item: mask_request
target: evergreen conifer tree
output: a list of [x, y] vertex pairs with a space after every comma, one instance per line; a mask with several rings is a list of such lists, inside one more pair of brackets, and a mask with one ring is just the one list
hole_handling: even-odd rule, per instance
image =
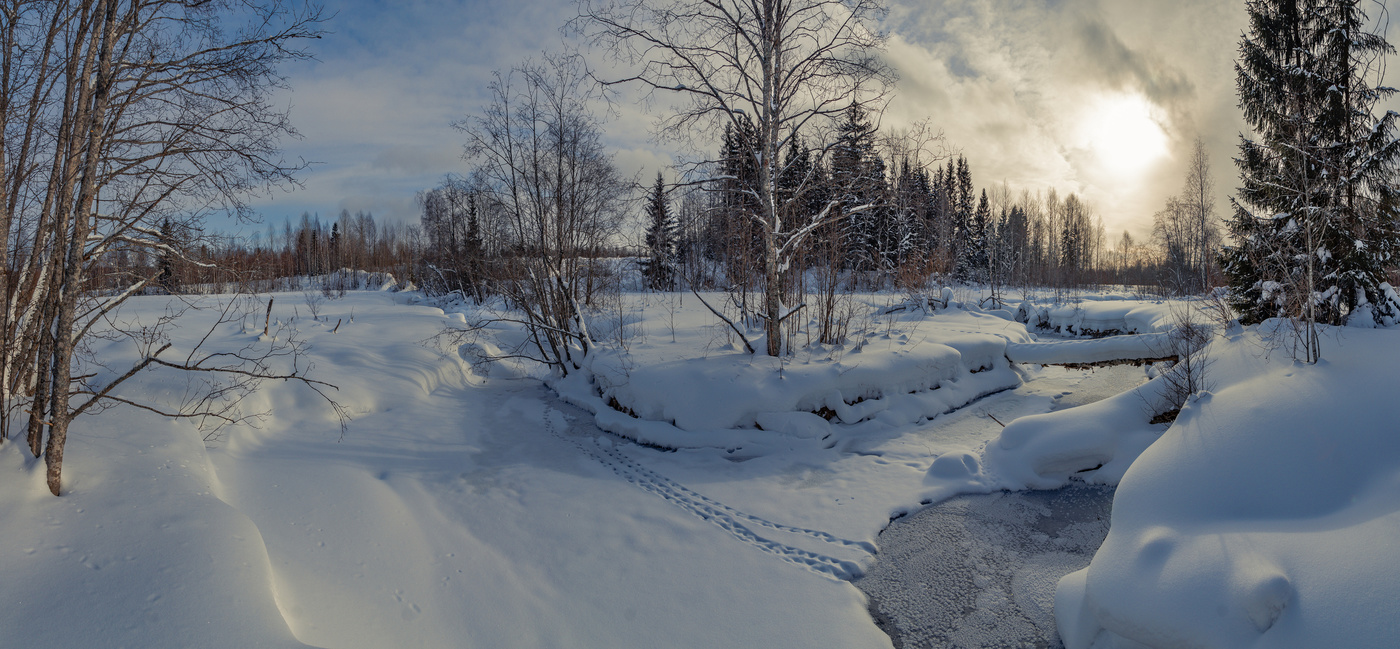
[[1394, 262], [1397, 234], [1395, 164], [1400, 147], [1394, 136], [1396, 113], [1375, 117], [1376, 105], [1395, 92], [1375, 79], [1379, 60], [1395, 51], [1380, 34], [1366, 31], [1367, 18], [1356, 0], [1253, 0], [1247, 4], [1251, 27], [1242, 39], [1236, 70], [1240, 103], [1254, 136], [1242, 136], [1237, 160], [1242, 182], [1227, 226], [1235, 242], [1222, 253], [1222, 266], [1230, 285], [1230, 301], [1246, 323], [1279, 316], [1298, 320], [1303, 360], [1316, 361], [1320, 352], [1315, 324], [1340, 324], [1352, 316], [1380, 321], [1395, 317], [1396, 305], [1388, 300], [1383, 270]]
[[988, 197], [985, 189], [983, 189], [972, 220], [969, 240], [972, 250], [970, 257], [971, 266], [976, 281], [990, 281], [991, 246], [993, 234], [992, 230], [994, 226]]
[[950, 160], [950, 174], [949, 189], [954, 231], [954, 252], [955, 257], [954, 278], [961, 282], [977, 282], [978, 270], [985, 267], [978, 254], [980, 244], [976, 239], [974, 223], [975, 215], [974, 188], [967, 159], [959, 156], [955, 170]]
[[665, 186], [662, 174], [658, 172], [655, 185], [649, 197], [646, 210], [648, 221], [645, 237], [647, 249], [647, 257], [641, 261], [642, 274], [649, 288], [660, 291], [670, 291], [676, 288], [675, 249], [676, 223], [669, 210], [665, 193]]
[[875, 208], [855, 209], [882, 203], [885, 178], [883, 163], [874, 152], [874, 128], [860, 105], [853, 103], [838, 126], [837, 142], [831, 158], [831, 179], [843, 207], [848, 213], [845, 223], [848, 257], [845, 265], [856, 270], [873, 270], [879, 267], [879, 248], [878, 235], [880, 210]]
[[172, 295], [179, 291], [179, 280], [175, 271], [175, 255], [174, 248], [177, 242], [171, 221], [167, 218], [162, 221], [159, 237], [160, 243], [165, 247], [159, 254], [159, 275], [157, 281], [158, 285], [168, 294]]

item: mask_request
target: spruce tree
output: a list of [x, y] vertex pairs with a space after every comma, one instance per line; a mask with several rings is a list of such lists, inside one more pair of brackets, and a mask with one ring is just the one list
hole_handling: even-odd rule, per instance
[[648, 222], [645, 238], [647, 249], [647, 257], [640, 262], [643, 276], [649, 288], [660, 291], [670, 291], [676, 288], [675, 248], [676, 224], [668, 209], [663, 176], [658, 172], [655, 185], [648, 199], [646, 210]]
[[159, 255], [159, 272], [157, 283], [168, 294], [173, 295], [179, 291], [180, 286], [175, 270], [176, 247], [177, 243], [171, 221], [167, 218], [162, 221], [159, 233], [159, 240], [163, 248]]
[[485, 243], [478, 212], [478, 195], [476, 191], [470, 191], [467, 196], [467, 229], [463, 255], [464, 259], [460, 260], [459, 265], [466, 277], [466, 284], [474, 294], [478, 303], [484, 301], [487, 291], [485, 280]]
[[970, 261], [975, 280], [981, 282], [990, 281], [991, 244], [993, 224], [989, 200], [985, 189], [983, 189], [972, 220], [969, 239], [972, 250], [970, 257]]
[[955, 171], [950, 160], [950, 173], [949, 188], [954, 231], [954, 253], [955, 257], [954, 278], [960, 282], [968, 283], [977, 281], [980, 269], [984, 267], [978, 255], [980, 244], [977, 240], [974, 222], [975, 217], [974, 188], [968, 163], [965, 157], [958, 157]]
[[1357, 0], [1334, 0], [1319, 5], [1315, 15], [1320, 24], [1315, 31], [1323, 73], [1316, 84], [1323, 92], [1323, 107], [1319, 127], [1325, 133], [1323, 157], [1331, 208], [1323, 234], [1323, 250], [1334, 259], [1334, 290], [1324, 303], [1328, 324], [1341, 324], [1344, 318], [1370, 318], [1369, 325], [1395, 316], [1398, 305], [1387, 300], [1386, 270], [1393, 266], [1400, 233], [1397, 229], [1396, 163], [1400, 145], [1395, 135], [1396, 113], [1387, 111], [1382, 117], [1375, 117], [1376, 108], [1396, 92], [1371, 72], [1384, 69], [1383, 59], [1396, 53], [1381, 33], [1367, 32], [1368, 18]]
[[342, 239], [339, 227], [339, 223], [335, 222], [332, 226], [330, 237], [329, 252], [331, 263], [331, 271], [339, 270], [341, 266], [341, 243]]
[[1242, 135], [1237, 163], [1242, 180], [1227, 226], [1234, 241], [1222, 254], [1222, 266], [1230, 285], [1230, 301], [1246, 324], [1277, 316], [1298, 321], [1303, 360], [1315, 362], [1320, 354], [1315, 324], [1340, 324], [1352, 317], [1382, 321], [1395, 316], [1395, 305], [1387, 300], [1383, 270], [1393, 263], [1397, 233], [1396, 196], [1391, 184], [1400, 147], [1394, 136], [1396, 114], [1374, 115], [1377, 104], [1395, 92], [1375, 78], [1379, 60], [1395, 51], [1381, 35], [1366, 31], [1367, 18], [1356, 0], [1255, 0], [1247, 4], [1251, 27], [1242, 40], [1236, 70], [1240, 104], [1254, 136]]
[[842, 207], [846, 211], [844, 239], [847, 243], [848, 256], [845, 266], [857, 270], [873, 270], [878, 268], [880, 260], [878, 234], [880, 217], [878, 208], [882, 202], [885, 181], [883, 163], [874, 152], [874, 128], [860, 105], [853, 103], [838, 126], [837, 141], [831, 159], [831, 179]]

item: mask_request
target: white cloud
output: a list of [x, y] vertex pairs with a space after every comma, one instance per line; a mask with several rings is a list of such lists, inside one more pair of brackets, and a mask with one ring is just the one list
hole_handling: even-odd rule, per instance
[[[899, 128], [925, 117], [968, 157], [979, 186], [1007, 181], [1014, 189], [1077, 191], [1095, 203], [1112, 233], [1127, 228], [1137, 237], [1147, 234], [1152, 213], [1180, 187], [1187, 151], [1197, 134], [1205, 139], [1214, 167], [1221, 212], [1236, 183], [1232, 158], [1244, 124], [1235, 105], [1233, 62], [1245, 15], [1242, 2], [1215, 0], [904, 0], [893, 3], [886, 25], [891, 33], [887, 55], [902, 78], [882, 123]], [[459, 158], [463, 137], [449, 125], [483, 105], [492, 70], [507, 68], [560, 44], [559, 28], [577, 11], [570, 0], [519, 0], [510, 3], [418, 0], [390, 3], [344, 1], [326, 3], [339, 14], [317, 46], [321, 62], [289, 69], [293, 91], [284, 96], [305, 139], [287, 144], [288, 155], [324, 163], [304, 175], [305, 190], [258, 203], [273, 221], [305, 211], [372, 210], [383, 220], [417, 220], [413, 193], [438, 183], [444, 174], [464, 170]], [[1089, 109], [1114, 93], [1145, 96], [1153, 102], [1168, 152], [1131, 179], [1106, 171], [1085, 144]], [[623, 172], [650, 174], [684, 155], [651, 140], [652, 115], [634, 98], [616, 102], [607, 120], [608, 141]]]
[[[1232, 57], [1244, 16], [1242, 8], [1206, 0], [1161, 0], [1099, 4], [1094, 0], [1034, 1], [950, 0], [938, 3], [903, 3], [891, 10], [889, 58], [902, 72], [899, 93], [887, 121], [897, 122], [927, 116], [966, 154], [980, 186], [1005, 180], [1015, 189], [1075, 191], [1094, 201], [1111, 232], [1126, 229], [1145, 236], [1151, 216], [1167, 196], [1179, 190], [1186, 151], [1197, 133], [1205, 138], [1213, 158], [1222, 210], [1235, 172], [1228, 161], [1242, 124], [1234, 108]], [[1121, 124], [1100, 124], [1103, 102], [1126, 96], [1150, 99], [1155, 120], [1166, 140], [1166, 154], [1138, 163], [1134, 174], [1104, 166], [1105, 158], [1126, 156], [1123, 144], [1105, 142]], [[1152, 144], [1149, 129], [1143, 129], [1143, 147]]]

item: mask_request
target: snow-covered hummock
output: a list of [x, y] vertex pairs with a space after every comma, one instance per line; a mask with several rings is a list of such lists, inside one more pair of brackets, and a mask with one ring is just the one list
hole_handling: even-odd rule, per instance
[[1008, 341], [1030, 343], [1032, 339], [1021, 324], [974, 308], [950, 308], [934, 314], [919, 310], [886, 314], [883, 321], [857, 333], [847, 347], [806, 349], [782, 359], [744, 353], [730, 344], [710, 352], [705, 338], [715, 334], [702, 323], [710, 316], [692, 299], [678, 329], [680, 343], [669, 343], [669, 332], [658, 333], [654, 316], [645, 340], [632, 343], [625, 354], [603, 348], [588, 357], [586, 370], [551, 383], [565, 399], [594, 413], [598, 425], [607, 431], [648, 444], [671, 448], [755, 448], [771, 442], [775, 436], [813, 439], [864, 434], [928, 420], [987, 395], [1020, 386], [1021, 378], [1006, 357]]
[[[1191, 401], [1166, 433], [1137, 459], [1122, 477], [1114, 502], [1111, 532], [1089, 567], [1062, 579], [1056, 595], [1058, 629], [1068, 649], [1143, 646], [1162, 649], [1183, 647], [1394, 647], [1400, 628], [1394, 609], [1400, 598], [1400, 404], [1395, 391], [1400, 342], [1394, 330], [1325, 329], [1323, 361], [1314, 366], [1294, 363], [1282, 349], [1266, 355], [1269, 337], [1251, 329], [1212, 346], [1214, 391]], [[1086, 430], [1132, 429], [1120, 398], [1104, 402], [1102, 415], [1085, 422]], [[1063, 426], [1059, 434], [1082, 449], [1109, 449], [1108, 435], [1095, 432], [1075, 437]], [[1030, 466], [1037, 476], [1048, 465]], [[1085, 443], [1098, 435], [1100, 444]]]
[[1120, 335], [1094, 339], [1058, 340], [1023, 343], [1011, 342], [1007, 344], [1006, 355], [1012, 362], [1041, 364], [1092, 363], [1119, 360], [1133, 360], [1162, 359], [1173, 355], [1168, 333], [1149, 333], [1138, 335]]
[[[826, 439], [861, 435], [931, 419], [991, 393], [1016, 387], [1022, 381], [1012, 363], [1067, 364], [1163, 358], [1172, 355], [1166, 332], [1172, 321], [1171, 304], [1103, 295], [1069, 306], [1025, 302], [1020, 312], [1073, 313], [1080, 331], [1132, 331], [1140, 335], [1070, 340], [1052, 336], [1037, 341], [1010, 311], [990, 310], [952, 301], [953, 289], [945, 289], [936, 310], [928, 300], [880, 307], [881, 296], [863, 297], [877, 319], [852, 332], [848, 346], [832, 349], [815, 346], [783, 359], [743, 353], [733, 344], [715, 345], [717, 321], [689, 296], [662, 296], [629, 316], [646, 330], [631, 343], [600, 348], [587, 359], [586, 370], [550, 383], [566, 400], [593, 413], [602, 429], [647, 444], [670, 448], [758, 448], [786, 438]], [[600, 341], [608, 339], [617, 324], [603, 318], [589, 326]], [[675, 343], [657, 325], [678, 318]], [[723, 295], [710, 295], [711, 303], [722, 304]]]
[[[1074, 301], [1057, 303], [1034, 300], [1024, 302], [1018, 310], [1017, 319], [1034, 328], [1041, 328], [1068, 335], [1102, 335], [1163, 332], [1171, 328], [1174, 317], [1172, 313], [1173, 303], [1163, 300], [1143, 300], [1125, 299], [1119, 295], [1107, 294], [1103, 295], [1088, 294], [1077, 297]], [[1177, 309], [1183, 303], [1177, 302]]]
[[1106, 399], [1072, 409], [1023, 417], [1008, 424], [999, 437], [983, 449], [981, 463], [986, 466], [987, 481], [998, 488], [1012, 490], [1061, 488], [1074, 479], [1096, 484], [1116, 484], [1141, 453], [1156, 441], [1166, 428], [1164, 424], [1150, 423], [1154, 416], [1172, 408], [1163, 397], [1164, 377], [1160, 376], [1136, 388]]

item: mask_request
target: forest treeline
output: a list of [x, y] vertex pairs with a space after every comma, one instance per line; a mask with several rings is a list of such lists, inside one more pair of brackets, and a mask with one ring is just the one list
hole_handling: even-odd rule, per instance
[[[834, 270], [852, 290], [915, 290], [933, 283], [995, 286], [1004, 289], [1130, 286], [1152, 294], [1185, 294], [1196, 291], [1219, 272], [1210, 253], [1220, 240], [1213, 204], [1207, 203], [1206, 236], [1196, 232], [1200, 208], [1175, 195], [1155, 217], [1152, 235], [1140, 241], [1126, 231], [1111, 238], [1092, 204], [1073, 193], [1013, 191], [1004, 183], [976, 189], [969, 160], [958, 154], [927, 165], [906, 158], [887, 163], [888, 139], [870, 130], [851, 140], [830, 167], [819, 167], [808, 199], [814, 207], [836, 192], [863, 193], [848, 200], [876, 205], [813, 236], [803, 256], [805, 271]], [[178, 254], [136, 245], [116, 245], [94, 264], [93, 287], [110, 291], [126, 289], [131, 277], [153, 276], [147, 293], [216, 293], [300, 290], [313, 278], [347, 269], [386, 273], [435, 293], [457, 291], [480, 300], [491, 294], [495, 260], [528, 252], [501, 226], [502, 219], [464, 179], [455, 178], [419, 194], [419, 221], [380, 223], [371, 212], [342, 210], [333, 220], [308, 212], [248, 236], [203, 231], [165, 221], [155, 237], [169, 242]], [[596, 241], [577, 250], [581, 257], [646, 259], [655, 247], [665, 248], [665, 263], [674, 269], [670, 282], [643, 280], [643, 289], [679, 291], [690, 278], [706, 289], [752, 286], [762, 258], [756, 231], [743, 217], [742, 163], [728, 135], [724, 171], [716, 180], [691, 186], [629, 187], [628, 208]], [[649, 215], [656, 204], [664, 207], [668, 234], [657, 240]], [[810, 146], [787, 153], [794, 159], [810, 160]]]
[[[788, 228], [825, 209], [834, 214], [805, 238], [795, 264], [783, 274], [795, 293], [813, 293], [823, 282], [814, 276], [831, 273], [830, 285], [846, 290], [923, 290], [934, 284], [984, 285], [994, 290], [1129, 285], [1154, 294], [1182, 294], [1201, 291], [1219, 273], [1212, 252], [1221, 241], [1203, 143], [1195, 149], [1196, 162], [1182, 190], [1154, 217], [1152, 236], [1140, 241], [1127, 232], [1111, 238], [1092, 204], [1073, 193], [1013, 191], [1004, 183], [977, 187], [970, 162], [964, 155], [928, 154], [912, 135], [876, 132], [859, 106], [851, 106], [833, 132], [835, 141], [824, 145], [799, 136], [790, 138], [776, 187], [790, 209]], [[593, 257], [621, 252], [643, 260], [646, 289], [683, 290], [688, 282], [706, 289], [755, 290], [761, 283], [765, 252], [761, 233], [749, 215], [757, 210], [751, 187], [755, 173], [752, 128], [725, 129], [714, 163], [699, 170], [698, 181], [667, 182], [660, 173], [633, 210], [642, 216], [601, 223], [578, 254]], [[528, 243], [512, 238], [508, 214], [469, 178], [456, 178], [420, 195], [424, 261], [433, 271], [419, 274], [429, 291], [456, 291], [480, 299], [491, 293], [493, 260], [528, 252]], [[828, 151], [829, 163], [817, 159], [813, 149]]]

